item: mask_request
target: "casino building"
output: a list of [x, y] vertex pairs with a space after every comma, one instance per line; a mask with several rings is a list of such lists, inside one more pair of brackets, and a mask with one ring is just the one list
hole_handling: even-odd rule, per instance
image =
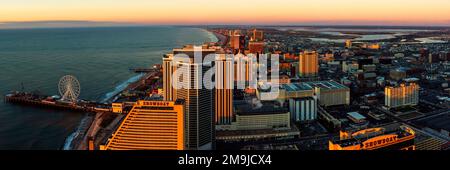
[[184, 150], [186, 146], [185, 118], [184, 109], [184, 100], [170, 101], [157, 101], [141, 100], [137, 102], [116, 131], [106, 144], [106, 146], [101, 146], [100, 149], [105, 150]]
[[[203, 58], [210, 54], [220, 53], [221, 49], [215, 46], [210, 46], [206, 44], [201, 46], [187, 45], [179, 49], [173, 49], [173, 52], [164, 56], [163, 61], [163, 82], [164, 100], [173, 101], [179, 99], [183, 99], [185, 108], [184, 112], [185, 116], [185, 125], [187, 150], [209, 150], [213, 149], [214, 136], [215, 130], [215, 104], [215, 91], [211, 89], [196, 87], [201, 84], [197, 83], [202, 80], [200, 75], [206, 75], [206, 72], [213, 66], [210, 64], [203, 64], [195, 60], [196, 54], [197, 52]], [[217, 108], [224, 112], [219, 112], [219, 113], [226, 121], [230, 112], [225, 112], [230, 109], [231, 104], [224, 104]], [[228, 91], [219, 91], [220, 96], [220, 101], [225, 101], [232, 99]], [[228, 123], [227, 121], [222, 122]]]
[[300, 98], [317, 96], [318, 104], [325, 107], [331, 106], [344, 105], [350, 105], [350, 89], [346, 86], [342, 84], [338, 83], [334, 81], [313, 81], [311, 82], [307, 82], [284, 84], [281, 86], [280, 93], [278, 96], [278, 100], [287, 100], [295, 98]]
[[329, 150], [415, 150], [415, 145], [414, 141], [415, 137], [415, 132], [410, 128], [406, 126], [391, 125], [384, 127], [367, 129], [354, 132], [340, 132], [340, 139], [336, 141], [329, 141]]

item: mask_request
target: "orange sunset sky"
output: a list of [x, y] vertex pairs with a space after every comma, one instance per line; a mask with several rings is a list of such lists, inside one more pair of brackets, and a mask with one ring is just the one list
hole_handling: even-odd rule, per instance
[[0, 22], [46, 21], [71, 20], [138, 23], [147, 24], [300, 24], [304, 23], [317, 24], [330, 24], [405, 25], [450, 25], [450, 0], [331, 0], [0, 0]]

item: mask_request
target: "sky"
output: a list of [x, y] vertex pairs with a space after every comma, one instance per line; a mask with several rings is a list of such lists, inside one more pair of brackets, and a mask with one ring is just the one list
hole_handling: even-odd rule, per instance
[[0, 0], [0, 23], [40, 21], [82, 21], [134, 23], [143, 24], [203, 24], [306, 24], [319, 25], [323, 24], [344, 25], [441, 25], [450, 26], [450, 0]]

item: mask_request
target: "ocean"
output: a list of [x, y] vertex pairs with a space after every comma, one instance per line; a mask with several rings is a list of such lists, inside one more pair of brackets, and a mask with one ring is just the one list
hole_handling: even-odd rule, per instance
[[[154, 26], [152, 27], [131, 27], [85, 28], [26, 29], [6, 30], [0, 30], [0, 95], [4, 95], [14, 90], [21, 90], [37, 92], [42, 94], [53, 95], [58, 94], [58, 82], [61, 77], [68, 74], [76, 76], [81, 85], [80, 99], [103, 101], [127, 86], [127, 84], [137, 79], [139, 75], [129, 71], [129, 68], [148, 67], [162, 62], [162, 55], [186, 44], [201, 44], [205, 42], [213, 42], [217, 41], [215, 36], [203, 29], [186, 27]], [[5, 103], [2, 96], [0, 106], [0, 150], [47, 150], [62, 149], [66, 140], [77, 128], [86, 114], [80, 113], [17, 105]]]

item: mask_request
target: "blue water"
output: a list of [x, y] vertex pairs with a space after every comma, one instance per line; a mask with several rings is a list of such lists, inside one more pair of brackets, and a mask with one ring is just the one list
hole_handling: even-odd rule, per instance
[[[84, 99], [102, 101], [113, 95], [122, 89], [130, 82], [140, 76], [127, 70], [133, 67], [149, 67], [160, 62], [163, 54], [169, 52], [172, 48], [179, 47], [185, 44], [200, 44], [217, 40], [213, 35], [201, 29], [181, 27], [117, 27], [115, 28], [82, 28], [48, 29], [0, 30], [0, 94], [4, 95], [12, 90], [21, 90], [22, 82], [26, 91], [33, 91], [37, 90], [43, 94], [58, 94], [57, 84], [60, 77], [69, 74], [76, 76], [81, 83], [81, 93], [80, 98]], [[0, 149], [62, 149], [66, 138], [75, 131], [85, 115], [80, 113], [69, 112], [15, 105], [4, 103], [1, 97], [0, 108]]]

